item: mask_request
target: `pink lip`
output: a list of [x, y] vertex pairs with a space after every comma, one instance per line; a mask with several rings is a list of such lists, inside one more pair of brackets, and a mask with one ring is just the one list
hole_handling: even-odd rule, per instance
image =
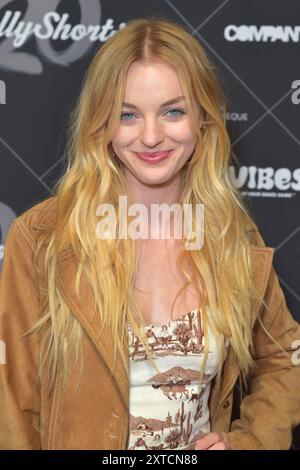
[[170, 151], [152, 152], [154, 153], [142, 152], [135, 152], [136, 156], [144, 161], [145, 161], [152, 164], [157, 163], [163, 160], [168, 157], [172, 150], [168, 150]]

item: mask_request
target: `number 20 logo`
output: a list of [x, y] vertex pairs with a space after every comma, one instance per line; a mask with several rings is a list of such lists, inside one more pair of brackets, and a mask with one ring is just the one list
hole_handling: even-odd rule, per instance
[[[28, 52], [18, 51], [14, 48], [12, 37], [5, 38], [0, 44], [0, 62], [5, 69], [29, 74], [41, 74], [43, 71], [43, 64], [38, 56]], [[51, 45], [50, 39], [36, 41], [37, 49], [42, 56], [49, 61], [65, 66], [67, 66], [71, 63], [76, 61], [86, 53], [93, 45], [92, 41], [85, 38], [82, 40], [74, 42], [67, 48], [63, 51], [55, 51]], [[55, 11], [61, 0], [27, 0], [27, 8], [22, 20], [25, 23], [29, 22], [36, 23], [40, 22], [44, 15], [50, 11]], [[78, 0], [81, 14], [80, 23], [86, 25], [95, 24], [95, 19], [99, 17], [99, 23], [101, 19], [101, 5], [99, 0]], [[0, 10], [11, 2], [0, 0]]]

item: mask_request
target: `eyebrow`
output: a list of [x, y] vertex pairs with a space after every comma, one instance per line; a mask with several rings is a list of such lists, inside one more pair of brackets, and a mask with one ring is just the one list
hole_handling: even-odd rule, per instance
[[[184, 100], [184, 96], [178, 96], [174, 98], [165, 102], [160, 105], [160, 109], [166, 106], [170, 105], [175, 104], [183, 100]], [[122, 105], [122, 106], [135, 109], [138, 110], [138, 107], [133, 104], [127, 102], [123, 102]]]

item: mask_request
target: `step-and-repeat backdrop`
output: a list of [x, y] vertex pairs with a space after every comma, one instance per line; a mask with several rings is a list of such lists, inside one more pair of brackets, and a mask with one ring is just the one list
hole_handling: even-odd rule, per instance
[[172, 19], [188, 27], [193, 35], [199, 40], [218, 69], [229, 104], [227, 119], [234, 154], [240, 163], [231, 167], [231, 177], [235, 186], [239, 188], [247, 201], [267, 245], [275, 248], [274, 264], [289, 307], [295, 318], [300, 322], [300, 161], [299, 157], [300, 135], [300, 0], [242, 0], [154, 0], [150, 2], [134, 0], [0, 0], [0, 269], [8, 228], [14, 218], [33, 205], [50, 195], [55, 181], [64, 167], [66, 132], [69, 116], [82, 84], [83, 75], [96, 49], [132, 18], [156, 15]]

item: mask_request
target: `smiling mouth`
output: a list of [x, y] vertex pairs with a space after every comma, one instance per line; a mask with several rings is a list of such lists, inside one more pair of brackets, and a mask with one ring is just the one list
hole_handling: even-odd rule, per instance
[[151, 152], [152, 153], [146, 152], [134, 152], [137, 157], [138, 158], [143, 161], [149, 164], [154, 164], [159, 163], [164, 160], [168, 158], [172, 150], [167, 150], [169, 151]]
[[152, 158], [163, 156], [168, 154], [172, 150], [164, 150], [166, 151], [149, 152], [135, 152], [138, 156]]

